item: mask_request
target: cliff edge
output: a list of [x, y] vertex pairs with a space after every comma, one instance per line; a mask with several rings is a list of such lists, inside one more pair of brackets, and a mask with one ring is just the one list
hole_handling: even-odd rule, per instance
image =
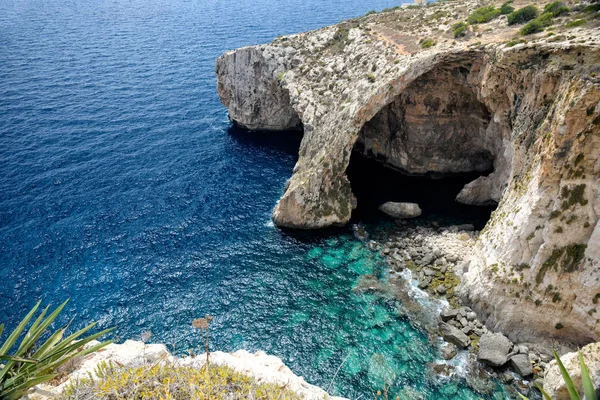
[[[456, 199], [466, 204], [499, 204], [477, 242], [472, 257], [461, 267], [461, 295], [491, 329], [505, 331], [516, 341], [556, 338], [581, 344], [600, 340], [600, 315], [596, 309], [600, 294], [600, 18], [587, 12], [589, 3], [570, 4], [572, 12], [557, 15], [543, 32], [524, 36], [519, 33], [523, 25], [507, 25], [507, 16], [497, 16], [487, 23], [458, 26], [482, 3], [475, 1], [446, 1], [422, 7], [407, 7], [369, 15], [318, 30], [280, 38], [267, 45], [246, 47], [225, 53], [217, 61], [218, 92], [233, 121], [250, 129], [285, 130], [303, 128], [304, 134], [296, 167], [273, 213], [273, 220], [280, 227], [311, 229], [347, 224], [357, 201], [345, 173], [354, 150], [408, 174], [448, 174], [474, 172], [485, 174], [465, 186]], [[511, 5], [517, 9], [532, 2], [517, 0]], [[542, 10], [547, 2], [534, 2]]]

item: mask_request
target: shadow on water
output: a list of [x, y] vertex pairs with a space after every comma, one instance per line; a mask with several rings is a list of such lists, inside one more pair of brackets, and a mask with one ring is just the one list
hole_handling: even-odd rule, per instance
[[[379, 211], [378, 207], [385, 202], [390, 201], [418, 203], [424, 214], [419, 218], [451, 224], [471, 223], [479, 230], [484, 227], [495, 207], [483, 206], [471, 206], [460, 204], [455, 201], [456, 196], [465, 185], [483, 174], [478, 172], [461, 174], [439, 178], [428, 176], [410, 176], [385, 166], [380, 162], [355, 152], [352, 156], [347, 172], [354, 193], [358, 200], [358, 207], [353, 211], [352, 223], [362, 222], [375, 223], [389, 221], [389, 218]], [[228, 134], [243, 147], [260, 151], [275, 151], [288, 156], [297, 157], [303, 135], [301, 130], [275, 131], [252, 131], [233, 124], [228, 130]], [[351, 232], [348, 227], [333, 228], [316, 231], [307, 231], [292, 229], [280, 229], [281, 235], [303, 242], [311, 242]]]
[[245, 147], [260, 150], [268, 149], [280, 151], [285, 154], [297, 157], [303, 135], [302, 130], [274, 131], [253, 131], [237, 126], [234, 124], [228, 129], [228, 133], [232, 138]]
[[358, 206], [353, 215], [353, 221], [374, 222], [389, 219], [377, 209], [382, 204], [389, 201], [418, 203], [422, 210], [421, 218], [448, 223], [472, 223], [478, 231], [484, 227], [495, 207], [481, 206], [471, 206], [460, 204], [455, 201], [456, 196], [465, 185], [483, 174], [479, 173], [468, 173], [436, 179], [426, 176], [409, 176], [388, 167], [373, 159], [367, 158], [357, 153], [353, 153], [347, 172], [352, 186], [352, 190], [358, 201]]

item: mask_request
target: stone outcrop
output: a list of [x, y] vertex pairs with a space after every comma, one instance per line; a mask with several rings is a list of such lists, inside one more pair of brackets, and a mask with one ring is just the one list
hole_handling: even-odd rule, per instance
[[282, 88], [278, 81], [278, 74], [294, 65], [294, 55], [296, 51], [292, 49], [267, 48], [261, 52], [256, 52], [251, 46], [231, 53], [232, 63], [220, 63], [217, 67], [217, 74], [225, 78], [219, 81], [218, 92], [222, 102], [227, 105], [231, 119], [241, 126], [252, 130], [256, 129], [267, 130], [287, 130], [301, 127], [301, 122], [296, 112], [291, 106], [288, 92]]
[[510, 352], [512, 349], [513, 345], [510, 340], [500, 333], [487, 332], [481, 336], [479, 343], [478, 360], [494, 367], [500, 367], [507, 363]]
[[388, 215], [394, 218], [414, 218], [420, 216], [422, 212], [418, 204], [414, 203], [394, 202], [386, 202], [379, 207], [379, 210]]
[[[128, 340], [122, 344], [111, 344], [100, 350], [85, 357], [74, 371], [70, 372], [66, 380], [62, 380], [58, 386], [52, 386], [47, 384], [36, 386], [26, 397], [31, 400], [48, 400], [56, 398], [67, 388], [70, 383], [82, 378], [95, 377], [98, 365], [103, 362], [113, 362], [122, 367], [131, 367], [159, 363], [167, 363], [183, 367], [202, 368], [205, 362], [205, 356], [179, 358], [171, 355], [163, 344], [148, 344], [138, 341]], [[306, 382], [303, 378], [296, 375], [277, 357], [262, 352], [250, 353], [244, 350], [239, 350], [234, 353], [214, 352], [210, 353], [210, 363], [216, 365], [225, 365], [240, 373], [253, 377], [258, 383], [273, 383], [278, 384], [294, 392], [303, 398], [310, 400], [320, 400], [324, 399], [337, 400], [347, 400], [340, 397], [330, 396], [322, 389]]]
[[[551, 361], [545, 374], [543, 388], [550, 395], [552, 399], [559, 400], [567, 400], [571, 399], [559, 369], [557, 361]], [[597, 390], [597, 394], [600, 394], [600, 343], [592, 343], [582, 348], [581, 352], [590, 373], [594, 386]], [[561, 360], [570, 375], [573, 382], [578, 389], [579, 393], [583, 393], [581, 377], [581, 371], [577, 352], [572, 352], [561, 356]]]
[[[282, 129], [302, 125], [304, 133], [296, 166], [273, 213], [273, 222], [282, 227], [310, 229], [347, 224], [357, 202], [346, 174], [352, 151], [358, 151], [406, 174], [439, 175], [477, 171], [485, 175], [466, 185], [456, 199], [467, 204], [495, 204], [499, 205], [461, 269], [461, 296], [491, 330], [506, 332], [514, 342], [555, 338], [582, 344], [600, 340], [600, 317], [595, 305], [600, 299], [600, 178], [600, 35], [596, 21], [572, 30], [564, 25], [578, 14], [558, 17], [551, 37], [544, 33], [528, 36], [526, 43], [511, 42], [521, 26], [507, 26], [505, 17], [500, 17], [461, 38], [453, 38], [451, 25], [462, 20], [479, 4], [475, 1], [437, 3], [413, 9], [401, 9], [359, 18], [319, 30], [276, 39], [273, 43], [227, 52], [216, 61], [219, 93], [233, 121], [253, 129]], [[437, 44], [423, 49], [419, 40], [431, 38]]]

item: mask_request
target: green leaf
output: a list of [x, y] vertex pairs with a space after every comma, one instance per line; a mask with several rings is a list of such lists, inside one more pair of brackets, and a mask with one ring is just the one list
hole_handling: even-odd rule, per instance
[[61, 328], [48, 338], [44, 344], [34, 353], [33, 357], [43, 358], [45, 353], [51, 349], [62, 339], [64, 332], [65, 328]]
[[25, 317], [17, 327], [12, 333], [0, 349], [0, 355], [5, 355], [12, 347], [26, 326], [29, 322], [41, 303], [40, 299], [32, 309]]
[[552, 400], [551, 396], [546, 392], [545, 391], [540, 385], [536, 383], [535, 385], [540, 392], [541, 392], [544, 399], [545, 400]]
[[559, 367], [561, 373], [566, 384], [566, 386], [572, 400], [581, 400], [578, 392], [568, 372], [564, 366], [560, 358], [555, 350], [553, 350], [555, 358]]
[[0, 336], [2, 335], [4, 328], [4, 324], [0, 324]]
[[580, 350], [578, 350], [578, 354], [581, 371], [582, 383], [583, 388], [586, 400], [597, 400], [596, 392], [586, 364], [585, 363], [582, 354]]
[[40, 362], [38, 361], [40, 360], [29, 358], [17, 357], [6, 355], [2, 355], [4, 356], [0, 356], [0, 359], [4, 360], [8, 360], [16, 362], [31, 363], [35, 364]]
[[[10, 335], [6, 341], [0, 349], [0, 356], [5, 355], [12, 347], [27, 325], [35, 313], [39, 306], [41, 302], [41, 300], [36, 303], [36, 304], [15, 329]], [[12, 370], [15, 361], [9, 360], [6, 364], [0, 371], [0, 382], [2, 382], [5, 376], [8, 372]]]
[[529, 400], [529, 399], [520, 393], [518, 393], [521, 398], [525, 400]]
[[44, 320], [37, 326], [27, 334], [21, 345], [15, 355], [21, 355], [30, 349], [46, 330], [49, 326], [57, 317], [62, 310], [66, 305], [69, 300], [67, 300], [60, 305]]
[[26, 391], [32, 387], [37, 385], [51, 380], [55, 378], [58, 374], [50, 374], [48, 375], [38, 376], [38, 377], [28, 380], [21, 384], [15, 387], [8, 391], [1, 393], [3, 400], [18, 400], [24, 395]]

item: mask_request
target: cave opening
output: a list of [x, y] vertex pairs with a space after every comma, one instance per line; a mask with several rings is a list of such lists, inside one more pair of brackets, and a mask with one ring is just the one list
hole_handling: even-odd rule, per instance
[[420, 218], [450, 224], [473, 224], [477, 230], [482, 230], [496, 206], [477, 206], [458, 203], [455, 199], [458, 194], [466, 184], [481, 176], [480, 172], [465, 173], [440, 177], [432, 175], [411, 176], [389, 167], [374, 159], [366, 157], [356, 150], [352, 155], [350, 165], [347, 172], [353, 192], [357, 199], [357, 208], [353, 211], [352, 218], [356, 221], [374, 222], [389, 219], [378, 209], [381, 204], [389, 201], [418, 203], [423, 212]]
[[478, 199], [469, 205], [457, 203], [456, 199], [464, 186], [480, 177], [493, 173], [499, 146], [494, 123], [489, 110], [477, 97], [475, 90], [469, 84], [468, 77], [470, 66], [446, 65], [427, 72], [406, 87], [404, 91], [390, 103], [381, 108], [362, 128], [354, 146], [347, 173], [353, 191], [359, 204], [353, 214], [353, 218], [363, 219], [378, 218], [384, 216], [377, 208], [387, 201], [418, 203], [422, 210], [422, 218], [433, 218], [446, 220], [450, 223], [471, 223], [478, 229], [483, 228], [496, 204], [493, 198]]

